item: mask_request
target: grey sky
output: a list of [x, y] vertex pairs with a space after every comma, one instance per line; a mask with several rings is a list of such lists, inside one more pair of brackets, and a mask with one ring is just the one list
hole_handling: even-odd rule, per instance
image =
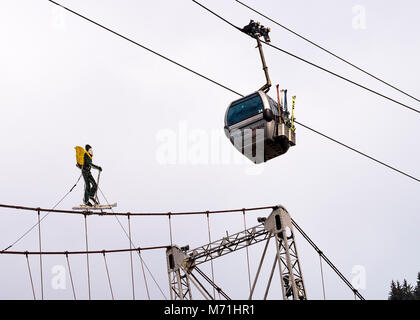
[[[157, 155], [163, 143], [158, 137], [169, 130], [180, 140], [180, 126], [188, 126], [187, 147], [198, 148], [193, 136], [198, 129], [208, 135], [222, 129], [226, 107], [237, 96], [173, 65], [69, 13], [61, 13], [47, 0], [1, 0], [0, 5], [0, 102], [1, 136], [0, 185], [1, 203], [50, 208], [66, 193], [79, 176], [74, 157], [74, 145], [91, 144], [95, 151], [94, 162], [102, 166], [101, 187], [109, 200], [118, 202], [118, 211], [179, 211], [238, 208], [281, 204], [350, 280], [353, 266], [360, 265], [366, 268], [366, 289], [360, 291], [368, 299], [386, 299], [391, 279], [407, 278], [412, 284], [420, 267], [418, 251], [419, 208], [417, 183], [297, 126], [297, 145], [285, 155], [262, 165], [260, 174], [249, 174], [252, 163], [162, 164]], [[189, 1], [163, 1], [60, 0], [63, 4], [119, 32], [244, 94], [254, 92], [265, 81], [254, 42]], [[250, 4], [295, 30], [416, 96], [420, 96], [418, 84], [420, 45], [417, 35], [420, 26], [417, 15], [420, 8], [417, 1], [405, 1], [403, 5], [392, 1], [298, 1], [246, 0]], [[420, 119], [417, 114], [346, 83], [269, 48], [264, 48], [272, 81], [296, 96], [296, 117], [304, 123], [418, 177], [420, 156], [417, 130]], [[253, 18], [272, 28], [271, 37], [274, 44], [420, 109], [419, 104], [337, 61], [232, 1], [202, 1], [240, 27]], [[51, 214], [42, 224], [44, 250], [84, 250], [83, 221], [81, 217]], [[24, 257], [0, 256], [0, 299], [31, 299], [32, 295]], [[245, 298], [248, 289], [245, 251], [215, 261], [216, 282], [233, 298]], [[90, 249], [127, 248], [128, 242], [114, 217], [89, 217]], [[141, 246], [168, 245], [169, 241], [167, 217], [133, 219], [134, 240]], [[207, 225], [204, 217], [173, 218], [174, 242], [180, 245], [198, 246], [207, 242]], [[1, 236], [0, 245], [6, 247], [37, 221], [35, 214], [2, 209], [0, 213]], [[299, 235], [297, 243], [309, 299], [322, 298], [318, 257]], [[131, 298], [129, 258], [126, 253], [108, 257], [116, 298]], [[102, 256], [91, 257], [92, 295], [95, 299], [110, 298]], [[213, 240], [241, 230], [244, 224], [241, 215], [228, 214], [211, 218]], [[66, 290], [55, 290], [50, 286], [53, 265], [65, 265], [64, 257], [45, 257], [44, 262], [46, 299], [72, 299], [69, 278]], [[144, 253], [144, 259], [167, 296], [168, 288], [164, 250]], [[353, 294], [325, 267], [327, 299], [351, 299]], [[71, 259], [78, 297], [87, 298], [85, 257]], [[366, 8], [366, 29], [354, 30], [352, 8], [358, 4]], [[70, 208], [81, 203], [83, 186], [82, 181], [59, 208]], [[33, 232], [15, 246], [15, 250], [37, 250], [37, 233]], [[138, 298], [146, 299], [140, 266], [136, 259], [136, 292]], [[251, 271], [255, 272], [262, 247], [250, 247]], [[39, 261], [31, 258], [36, 288], [39, 295]], [[215, 148], [222, 153], [233, 148], [224, 136]], [[148, 277], [152, 299], [159, 299], [163, 296]], [[256, 213], [247, 215], [247, 226], [257, 224]], [[280, 292], [273, 287], [270, 298], [280, 299]], [[178, 161], [180, 149], [182, 142], [175, 145]], [[256, 294], [262, 297], [264, 290], [261, 286]]]

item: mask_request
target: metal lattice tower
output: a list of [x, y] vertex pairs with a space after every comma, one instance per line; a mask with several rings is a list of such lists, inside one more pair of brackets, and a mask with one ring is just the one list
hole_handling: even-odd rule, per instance
[[190, 281], [188, 274], [185, 270], [188, 270], [188, 258], [184, 252], [180, 248], [176, 246], [172, 246], [167, 249], [166, 254], [167, 260], [168, 274], [170, 289], [169, 287], [171, 300], [192, 300]]
[[[283, 299], [287, 299], [302, 300], [306, 299], [306, 293], [295, 240], [291, 218], [289, 214], [285, 208], [279, 207], [267, 218], [264, 224], [265, 229], [274, 235], [276, 246], [276, 255], [270, 277], [270, 283], [274, 272], [276, 264], [278, 264], [280, 275]], [[262, 264], [265, 255], [263, 255], [260, 263]], [[266, 295], [268, 292], [269, 285], [267, 287]]]
[[223, 290], [219, 287], [202, 271], [197, 266], [201, 264], [257, 243], [266, 241], [249, 296], [251, 300], [255, 289], [271, 238], [275, 238], [276, 250], [275, 257], [265, 292], [264, 299], [266, 299], [270, 288], [276, 267], [279, 269], [281, 288], [283, 299], [303, 300], [307, 298], [293, 230], [293, 225], [290, 215], [284, 207], [278, 205], [267, 218], [257, 218], [261, 224], [204, 245], [190, 251], [188, 246], [181, 248], [174, 246], [169, 247], [166, 253], [171, 299], [192, 299], [191, 282], [206, 299], [214, 299], [195, 275], [197, 273], [226, 299], [230, 299]]

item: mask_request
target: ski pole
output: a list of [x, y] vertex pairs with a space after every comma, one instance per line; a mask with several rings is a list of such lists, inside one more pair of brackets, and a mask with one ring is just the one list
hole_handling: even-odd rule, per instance
[[99, 201], [97, 195], [97, 194], [99, 187], [99, 183], [100, 179], [101, 171], [99, 171], [97, 181], [97, 187], [95, 193], [95, 199], [99, 205]]

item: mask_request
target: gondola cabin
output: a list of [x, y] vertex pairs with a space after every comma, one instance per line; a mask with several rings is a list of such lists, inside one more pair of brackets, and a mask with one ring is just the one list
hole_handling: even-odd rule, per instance
[[268, 161], [287, 152], [290, 146], [295, 146], [296, 142], [296, 137], [293, 125], [288, 116], [286, 94], [285, 97], [285, 108], [280, 104], [276, 102], [260, 89], [259, 91], [232, 102], [227, 109], [225, 116], [225, 134], [234, 146], [244, 155], [256, 164]]

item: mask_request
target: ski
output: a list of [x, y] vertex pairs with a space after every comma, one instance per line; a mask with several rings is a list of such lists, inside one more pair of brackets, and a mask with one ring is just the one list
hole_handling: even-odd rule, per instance
[[114, 204], [101, 204], [90, 206], [82, 204], [82, 205], [71, 208], [74, 210], [97, 210], [110, 209], [117, 206], [117, 203], [112, 203]]

